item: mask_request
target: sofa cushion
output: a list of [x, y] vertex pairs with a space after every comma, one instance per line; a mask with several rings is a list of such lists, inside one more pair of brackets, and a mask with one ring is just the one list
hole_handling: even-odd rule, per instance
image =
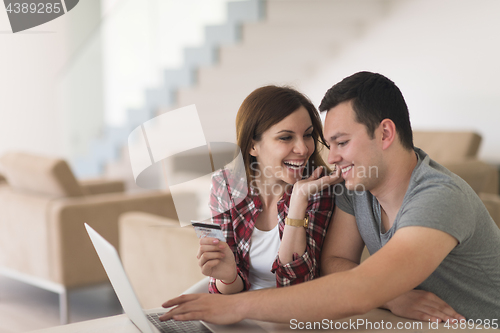
[[500, 196], [495, 194], [487, 193], [482, 193], [479, 195], [483, 203], [486, 207], [491, 216], [499, 228], [500, 228]]
[[61, 159], [16, 152], [10, 152], [0, 158], [0, 168], [7, 180], [9, 184], [14, 190], [29, 191], [47, 195], [60, 196], [68, 196], [75, 197], [84, 195], [84, 191], [74, 176], [69, 166], [65, 161]]
[[463, 131], [414, 131], [413, 133], [414, 145], [423, 150], [434, 160], [441, 164], [448, 162], [459, 161], [468, 158], [476, 157], [481, 141], [481, 137], [478, 133]]
[[488, 193], [497, 194], [499, 193], [498, 172], [498, 168], [495, 166], [476, 159], [465, 159], [462, 161], [456, 162], [444, 163], [443, 166], [460, 177], [468, 183], [476, 193]]
[[86, 195], [106, 194], [113, 193], [121, 193], [125, 191], [125, 184], [123, 180], [116, 180], [100, 178], [90, 179], [80, 180], [79, 183], [83, 190]]

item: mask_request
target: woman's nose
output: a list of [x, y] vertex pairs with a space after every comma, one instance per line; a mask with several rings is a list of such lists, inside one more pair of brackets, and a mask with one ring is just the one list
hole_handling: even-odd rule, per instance
[[308, 148], [304, 140], [300, 139], [296, 141], [294, 148], [294, 153], [301, 155], [307, 155], [308, 151]]

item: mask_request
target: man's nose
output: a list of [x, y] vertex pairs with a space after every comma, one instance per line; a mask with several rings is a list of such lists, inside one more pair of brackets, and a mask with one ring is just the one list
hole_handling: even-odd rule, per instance
[[327, 162], [332, 165], [333, 164], [339, 163], [342, 159], [335, 146], [334, 145], [330, 145], [330, 148], [328, 156], [328, 160]]

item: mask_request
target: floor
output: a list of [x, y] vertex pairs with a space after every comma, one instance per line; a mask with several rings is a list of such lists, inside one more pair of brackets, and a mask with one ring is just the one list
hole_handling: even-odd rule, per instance
[[[27, 332], [31, 331], [59, 325], [59, 299], [57, 294], [35, 287], [1, 276], [0, 277], [0, 333], [10, 333]], [[70, 314], [70, 322], [75, 322], [115, 315], [122, 313], [122, 309], [110, 285], [101, 285], [73, 291], [69, 293]]]

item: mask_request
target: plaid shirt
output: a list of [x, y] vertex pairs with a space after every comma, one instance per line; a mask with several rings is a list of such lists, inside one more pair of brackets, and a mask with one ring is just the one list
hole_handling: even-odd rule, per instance
[[[238, 181], [229, 178], [229, 172], [225, 170], [213, 174], [210, 202], [213, 223], [220, 224], [227, 242], [234, 254], [237, 267], [237, 272], [243, 281], [245, 291], [250, 289], [250, 283], [248, 278], [250, 265], [249, 254], [252, 233], [258, 216], [262, 210], [262, 204], [258, 195], [252, 190], [248, 194], [246, 181], [242, 180]], [[334, 196], [332, 188], [327, 188], [323, 192], [314, 194], [310, 198], [306, 212], [309, 218], [309, 223], [306, 232], [307, 243], [305, 252], [301, 257], [294, 253], [294, 260], [283, 265], [277, 256], [271, 270], [276, 276], [276, 283], [277, 287], [287, 286], [307, 281], [319, 276], [320, 272], [320, 254], [334, 207]], [[284, 221], [288, 213], [291, 191], [286, 191], [277, 204], [278, 212], [279, 234], [281, 240], [285, 225]], [[215, 283], [216, 279], [211, 277], [209, 284], [209, 293], [219, 293]], [[231, 184], [227, 187], [227, 181]]]

